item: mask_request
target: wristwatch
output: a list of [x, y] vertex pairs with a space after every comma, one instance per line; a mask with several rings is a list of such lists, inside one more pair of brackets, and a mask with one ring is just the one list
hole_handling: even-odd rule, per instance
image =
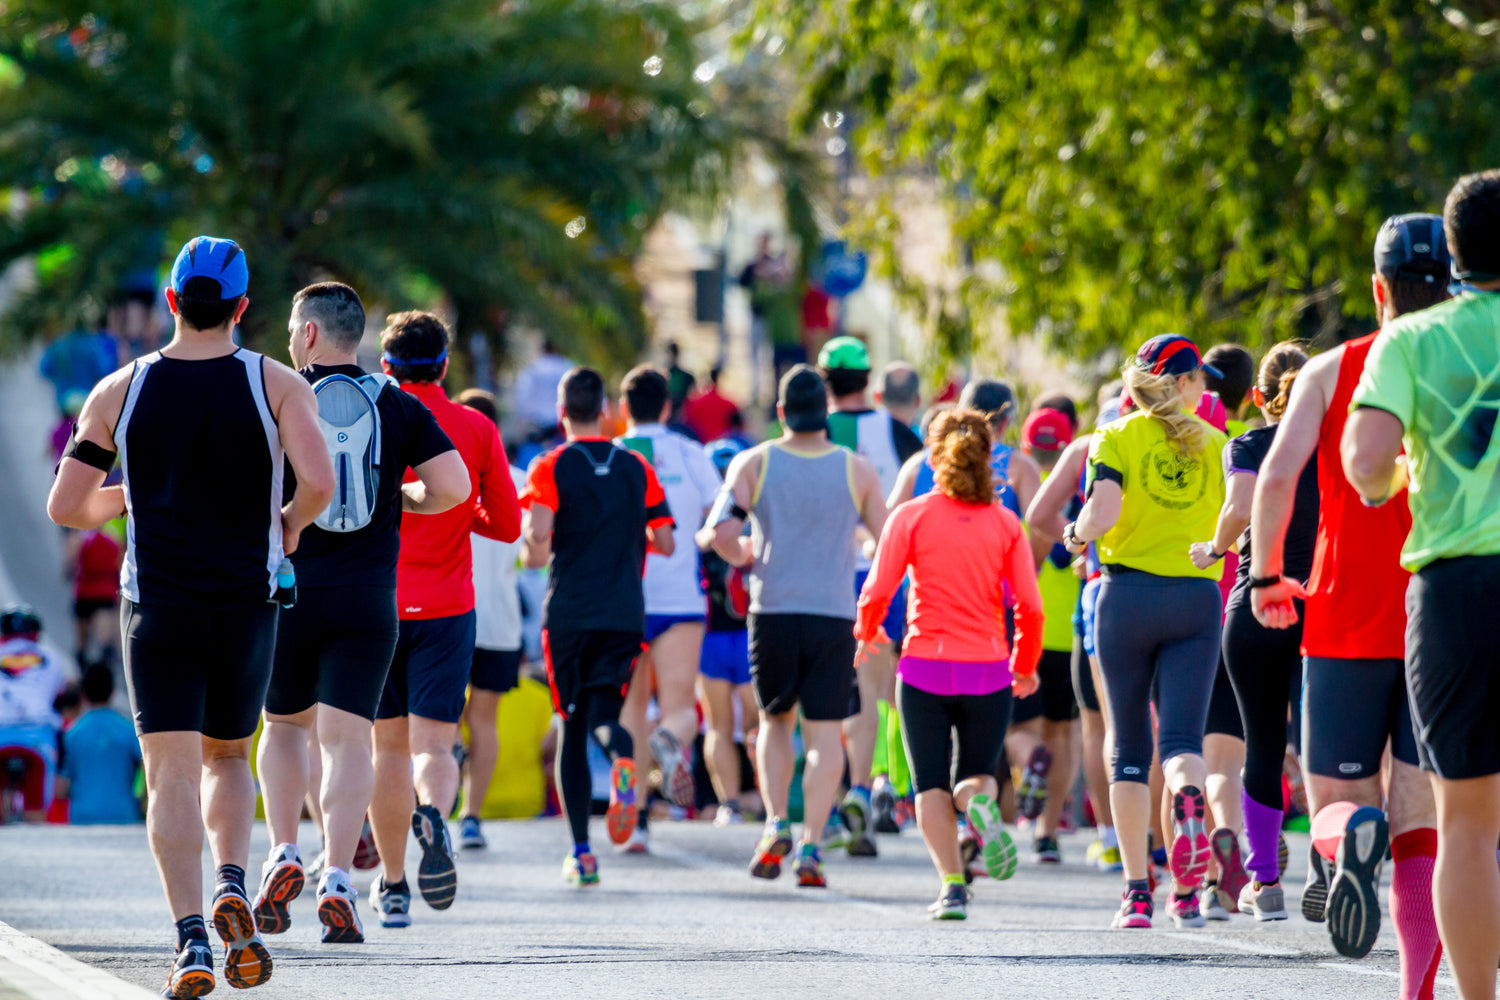
[[1065, 546], [1078, 545], [1086, 544], [1077, 538], [1076, 529], [1076, 522], [1071, 522], [1066, 525], [1063, 533], [1062, 540]]
[[1282, 581], [1285, 577], [1281, 574], [1277, 574], [1263, 577], [1251, 577], [1248, 582], [1248, 587], [1252, 589], [1261, 589], [1273, 586]]

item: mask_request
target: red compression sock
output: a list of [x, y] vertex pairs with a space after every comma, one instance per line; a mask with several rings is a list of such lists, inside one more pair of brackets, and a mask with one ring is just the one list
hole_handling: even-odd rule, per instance
[[1392, 842], [1393, 869], [1389, 901], [1389, 907], [1397, 935], [1401, 977], [1400, 1000], [1431, 1000], [1442, 951], [1432, 900], [1432, 881], [1438, 842], [1437, 831], [1432, 828], [1419, 828], [1397, 835]]

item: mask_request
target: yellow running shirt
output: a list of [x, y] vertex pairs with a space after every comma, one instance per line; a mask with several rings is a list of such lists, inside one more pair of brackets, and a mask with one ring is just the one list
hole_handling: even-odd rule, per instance
[[[1074, 643], [1073, 615], [1083, 583], [1072, 570], [1072, 558], [1060, 543], [1054, 545], [1038, 569], [1038, 583], [1042, 598], [1045, 618], [1042, 639], [1042, 648], [1047, 651], [1071, 651]], [[1045, 481], [1049, 473], [1044, 471], [1041, 479]]]
[[1224, 568], [1217, 562], [1202, 571], [1192, 566], [1188, 548], [1195, 542], [1212, 539], [1226, 494], [1220, 456], [1228, 438], [1204, 422], [1208, 442], [1200, 455], [1184, 456], [1167, 442], [1164, 427], [1143, 410], [1096, 430], [1089, 447], [1088, 476], [1090, 488], [1100, 477], [1119, 481], [1123, 492], [1121, 514], [1114, 526], [1098, 540], [1100, 561], [1167, 577], [1199, 577], [1218, 581]]

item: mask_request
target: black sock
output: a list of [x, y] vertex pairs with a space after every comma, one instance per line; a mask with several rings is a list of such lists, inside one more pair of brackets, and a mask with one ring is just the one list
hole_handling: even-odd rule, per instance
[[407, 881], [404, 876], [399, 882], [393, 883], [385, 881], [382, 876], [382, 885], [387, 889], [405, 893], [409, 891], [407, 885]]
[[650, 808], [649, 810], [649, 797], [647, 800], [647, 808], [640, 811], [638, 821], [638, 829], [644, 830], [648, 830]]
[[1147, 879], [1137, 879], [1133, 880], [1127, 880], [1126, 885], [1128, 891], [1134, 891], [1149, 892], [1149, 883]]
[[224, 864], [217, 867], [217, 879], [219, 883], [230, 883], [237, 886], [243, 893], [245, 873], [243, 868], [230, 864]]
[[182, 918], [175, 923], [177, 934], [177, 946], [179, 950], [191, 939], [208, 940], [204, 918], [199, 913]]

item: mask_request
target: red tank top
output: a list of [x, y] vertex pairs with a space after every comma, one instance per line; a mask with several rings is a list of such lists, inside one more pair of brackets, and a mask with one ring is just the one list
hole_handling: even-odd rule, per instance
[[1412, 523], [1405, 489], [1377, 509], [1365, 506], [1343, 473], [1340, 447], [1350, 403], [1377, 332], [1344, 345], [1335, 391], [1322, 425], [1317, 454], [1320, 503], [1315, 552], [1306, 604], [1302, 651], [1309, 656], [1336, 658], [1400, 658], [1404, 657], [1405, 595], [1409, 574], [1400, 566], [1399, 555]]

